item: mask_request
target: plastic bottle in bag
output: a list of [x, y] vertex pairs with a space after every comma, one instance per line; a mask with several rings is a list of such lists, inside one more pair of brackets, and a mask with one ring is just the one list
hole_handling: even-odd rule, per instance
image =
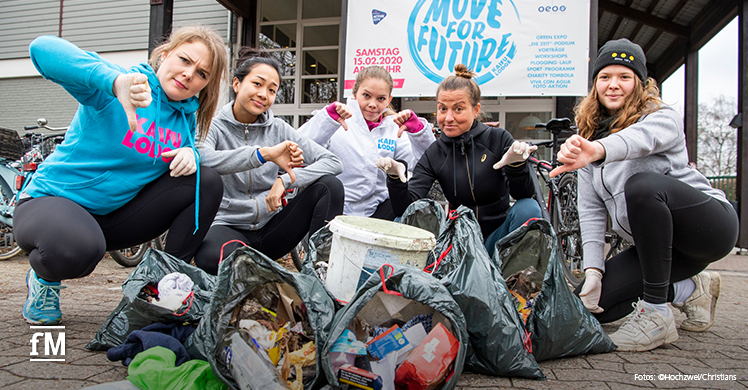
[[239, 386], [243, 390], [281, 390], [290, 389], [285, 381], [277, 375], [275, 368], [269, 360], [263, 356], [264, 351], [258, 349], [245, 330], [240, 329], [227, 332], [221, 344], [221, 353], [220, 360], [231, 374]]

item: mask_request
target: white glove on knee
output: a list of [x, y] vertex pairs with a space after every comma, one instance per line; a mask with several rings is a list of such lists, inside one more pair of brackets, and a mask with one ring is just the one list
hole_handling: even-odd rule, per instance
[[384, 158], [379, 158], [376, 162], [376, 167], [384, 171], [388, 175], [394, 176], [398, 176], [403, 183], [407, 182], [405, 165], [391, 158], [388, 157]]
[[585, 307], [592, 313], [602, 313], [604, 310], [598, 305], [601, 295], [602, 281], [601, 283], [602, 273], [596, 269], [592, 268], [585, 269], [585, 278], [583, 287], [579, 295]]

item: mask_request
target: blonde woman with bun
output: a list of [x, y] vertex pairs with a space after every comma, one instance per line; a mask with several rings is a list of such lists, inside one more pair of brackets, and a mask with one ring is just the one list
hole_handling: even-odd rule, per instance
[[[434, 181], [439, 181], [451, 210], [463, 205], [473, 209], [480, 225], [486, 248], [491, 253], [497, 241], [530, 219], [541, 217], [541, 211], [537, 202], [533, 199], [534, 189], [526, 162], [529, 153], [538, 148], [515, 140], [507, 130], [489, 126], [479, 121], [481, 90], [473, 79], [476, 75], [462, 64], [455, 65], [455, 74], [444, 79], [437, 88], [437, 122], [443, 134], [425, 152], [414, 168], [412, 178], [408, 181], [400, 180], [409, 168], [406, 161], [388, 158], [378, 159], [377, 166], [388, 174], [387, 186], [395, 213], [400, 216], [411, 202], [427, 197]], [[510, 207], [510, 196], [517, 201]]]

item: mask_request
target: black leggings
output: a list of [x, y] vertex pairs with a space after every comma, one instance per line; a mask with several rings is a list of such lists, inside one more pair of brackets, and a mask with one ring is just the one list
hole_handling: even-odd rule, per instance
[[[325, 175], [304, 189], [292, 199], [274, 216], [260, 230], [250, 230], [240, 229], [224, 225], [216, 225], [212, 226], [195, 256], [195, 262], [197, 266], [212, 274], [217, 273], [221, 249], [226, 242], [233, 240], [238, 240], [260, 251], [272, 259], [278, 259], [291, 251], [307, 234], [311, 235], [336, 216], [342, 214], [344, 199], [344, 189], [342, 184], [335, 176]], [[223, 250], [223, 258], [228, 257], [235, 249], [244, 246], [238, 243], [232, 243], [225, 246]]]
[[385, 201], [379, 204], [375, 212], [371, 217], [372, 218], [384, 219], [385, 220], [394, 221], [397, 216], [396, 216], [392, 207], [391, 202], [388, 197]]
[[[674, 178], [656, 173], [646, 172], [633, 175], [626, 183], [624, 188], [631, 233], [634, 239], [634, 246], [606, 261], [606, 271], [603, 277], [600, 305], [605, 311], [595, 315], [600, 322], [605, 323], [620, 319], [633, 311], [632, 304], [641, 298], [650, 303], [657, 304], [665, 303], [673, 299], [672, 283], [692, 277], [702, 271], [711, 263], [724, 257], [735, 246], [738, 232], [738, 221], [736, 213], [731, 205], [708, 195]], [[582, 284], [576, 290], [577, 295], [581, 290]]]
[[19, 204], [14, 213], [14, 230], [19, 246], [28, 253], [31, 266], [43, 280], [54, 281], [84, 277], [92, 272], [106, 251], [122, 249], [146, 242], [169, 230], [165, 251], [166, 252], [189, 263], [207, 233], [220, 205], [223, 189], [221, 177], [213, 169], [201, 167], [199, 230], [193, 234], [195, 227], [195, 175], [171, 177], [169, 171], [147, 185], [130, 201], [120, 208], [106, 215], [93, 215], [71, 200], [60, 197], [43, 197], [26, 200]]

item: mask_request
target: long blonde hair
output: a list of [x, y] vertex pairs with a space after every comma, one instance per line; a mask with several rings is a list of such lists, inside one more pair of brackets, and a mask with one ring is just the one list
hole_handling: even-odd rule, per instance
[[203, 43], [211, 54], [212, 60], [209, 71], [211, 76], [206, 86], [198, 94], [199, 107], [196, 113], [197, 121], [197, 136], [198, 140], [204, 139], [208, 132], [212, 118], [216, 110], [219, 98], [221, 85], [226, 73], [228, 62], [226, 47], [220, 35], [211, 27], [203, 25], [187, 25], [174, 30], [170, 36], [165, 42], [154, 49], [148, 63], [157, 71], [161, 63], [163, 54], [171, 52], [181, 45], [198, 41]]
[[[644, 115], [658, 110], [663, 103], [659, 96], [659, 89], [654, 78], [647, 78], [645, 85], [638, 77], [634, 77], [635, 81], [635, 87], [631, 94], [627, 97], [615, 116], [610, 126], [611, 133], [615, 133], [635, 123]], [[606, 108], [600, 103], [596, 85], [599, 73], [589, 93], [575, 108], [575, 120], [581, 136], [587, 139], [591, 139], [597, 129], [600, 118], [606, 115]]]

